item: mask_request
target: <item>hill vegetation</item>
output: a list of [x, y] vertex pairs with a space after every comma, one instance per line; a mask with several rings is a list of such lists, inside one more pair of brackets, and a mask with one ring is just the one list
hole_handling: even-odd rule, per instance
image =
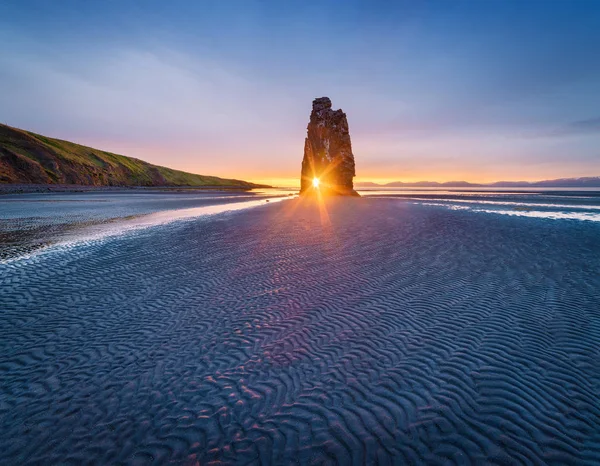
[[138, 159], [112, 153], [57, 139], [47, 137], [27, 131], [0, 124], [0, 183], [47, 184], [70, 184], [90, 186], [179, 186], [210, 187], [233, 187], [248, 189], [262, 186], [244, 181], [189, 173], [151, 164]]

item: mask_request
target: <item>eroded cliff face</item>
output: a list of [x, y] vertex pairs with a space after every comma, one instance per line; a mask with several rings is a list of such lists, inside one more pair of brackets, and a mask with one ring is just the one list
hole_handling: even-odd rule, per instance
[[312, 182], [316, 177], [319, 181], [319, 190], [335, 194], [348, 195], [357, 195], [353, 188], [353, 178], [355, 174], [355, 164], [351, 146], [351, 142], [346, 114], [341, 110], [333, 110], [331, 100], [325, 96], [314, 100], [309, 124], [307, 128], [301, 174], [301, 187], [300, 194], [316, 190]]

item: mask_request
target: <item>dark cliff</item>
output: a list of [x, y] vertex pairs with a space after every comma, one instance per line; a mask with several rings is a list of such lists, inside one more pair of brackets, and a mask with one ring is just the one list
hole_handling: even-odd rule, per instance
[[[314, 99], [309, 123], [307, 128], [301, 174], [301, 193], [310, 192], [317, 189], [333, 194], [350, 195], [357, 195], [353, 188], [353, 178], [355, 174], [355, 164], [346, 114], [341, 110], [333, 110], [331, 100], [326, 97]], [[314, 179], [318, 179], [318, 188], [312, 184]]]

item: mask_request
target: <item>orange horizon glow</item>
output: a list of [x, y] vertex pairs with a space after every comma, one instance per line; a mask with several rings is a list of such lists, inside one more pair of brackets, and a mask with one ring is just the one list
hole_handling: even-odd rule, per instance
[[[451, 177], [445, 178], [427, 177], [410, 178], [400, 176], [396, 177], [385, 178], [373, 177], [358, 177], [354, 178], [354, 183], [361, 183], [370, 182], [382, 185], [393, 182], [415, 183], [420, 182], [436, 182], [440, 183], [453, 182], [466, 182], [476, 184], [485, 184], [503, 181], [504, 182], [536, 182], [550, 179], [567, 178], [576, 178], [579, 176], [561, 176], [542, 178], [538, 177], [534, 178], [528, 177], [509, 178], [499, 177], [492, 178], [486, 177], [475, 179], [468, 177]], [[264, 184], [272, 186], [281, 187], [300, 188], [300, 176], [294, 178], [290, 177], [256, 178], [239, 176], [233, 177], [222, 175], [216, 175], [225, 178], [234, 178], [243, 180], [258, 184]], [[591, 175], [580, 175], [583, 176], [593, 176]], [[314, 183], [313, 179], [313, 186], [317, 187]]]
[[[371, 182], [383, 185], [392, 182], [414, 183], [423, 181], [444, 183], [454, 181], [461, 181], [478, 184], [483, 184], [501, 181], [514, 181], [533, 182], [564, 178], [574, 178], [600, 175], [595, 170], [582, 172], [581, 167], [575, 166], [558, 168], [551, 165], [536, 167], [534, 176], [523, 174], [527, 171], [515, 164], [497, 165], [484, 170], [466, 167], [462, 163], [450, 169], [440, 166], [437, 170], [435, 164], [430, 163], [427, 171], [421, 166], [406, 165], [406, 170], [398, 172], [397, 176], [390, 171], [385, 173], [368, 165], [369, 160], [365, 158], [364, 162], [358, 159], [357, 171], [359, 175], [354, 178], [354, 183]], [[115, 143], [107, 140], [83, 141], [76, 140], [75, 142], [93, 147], [99, 147], [103, 150], [136, 158], [153, 164], [200, 175], [242, 180], [277, 187], [300, 188], [300, 172], [291, 171], [285, 167], [271, 167], [267, 164], [247, 169], [242, 165], [230, 172], [231, 160], [247, 160], [253, 158], [245, 156], [241, 159], [237, 153], [225, 152], [219, 157], [210, 158], [210, 163], [198, 163], [197, 155], [188, 154], [187, 162], [177, 162], [165, 156], [170, 151], [159, 146], [150, 148], [139, 146], [134, 147]], [[227, 162], [215, 164], [222, 159]], [[527, 172], [532, 173], [531, 168]]]
[[[357, 168], [358, 176], [354, 178], [354, 183], [371, 182], [383, 185], [392, 182], [412, 183], [425, 181], [441, 183], [455, 181], [483, 184], [501, 181], [515, 181], [532, 182], [564, 178], [574, 178], [600, 175], [596, 169], [582, 170], [581, 166], [573, 165], [567, 166], [548, 164], [525, 168], [513, 162], [504, 164], [495, 162], [492, 166], [476, 166], [457, 159], [455, 164], [448, 165], [447, 161], [443, 160], [438, 163], [416, 159], [406, 159], [405, 163], [395, 163], [395, 169], [386, 171], [378, 167], [371, 166], [369, 157], [357, 157]], [[256, 164], [248, 166], [246, 161], [254, 159], [254, 155], [230, 151], [219, 152], [219, 156], [204, 159], [194, 151], [183, 150], [178, 152], [183, 159], [178, 161], [166, 155], [171, 153], [170, 149], [159, 146], [149, 147], [120, 144], [106, 140], [94, 140], [90, 141], [76, 140], [74, 142], [91, 147], [98, 147], [110, 152], [136, 158], [154, 164], [199, 175], [242, 180], [271, 186], [295, 188], [300, 186], [300, 169], [288, 168], [292, 165], [297, 167], [300, 157], [275, 167], [267, 163]], [[75, 139], [53, 134], [50, 136], [68, 140]]]

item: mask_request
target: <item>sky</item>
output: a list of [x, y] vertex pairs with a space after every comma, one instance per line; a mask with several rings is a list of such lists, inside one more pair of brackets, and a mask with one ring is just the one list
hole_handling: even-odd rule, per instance
[[289, 185], [298, 184], [306, 130], [313, 98], [327, 96], [347, 114], [359, 181], [465, 181], [532, 180], [600, 175], [600, 1], [570, 0], [310, 1], [222, 0], [158, 1], [2, 0], [0, 8], [0, 123], [196, 173]]

